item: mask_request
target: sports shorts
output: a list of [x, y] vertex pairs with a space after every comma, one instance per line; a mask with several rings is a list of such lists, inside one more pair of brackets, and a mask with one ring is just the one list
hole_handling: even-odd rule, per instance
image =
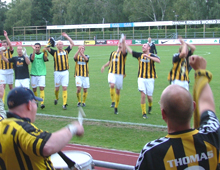
[[148, 96], [153, 96], [154, 86], [154, 81], [156, 81], [152, 78], [147, 79], [145, 78], [138, 78], [138, 90], [143, 92]]
[[120, 90], [121, 88], [122, 90], [123, 84], [123, 75], [119, 74], [117, 74], [109, 73], [108, 76], [108, 83], [111, 84], [115, 84], [115, 88]]
[[69, 71], [67, 70], [63, 71], [55, 71], [54, 74], [54, 81], [55, 87], [59, 87], [61, 84], [61, 86], [65, 86], [67, 87], [69, 83]]
[[14, 74], [12, 73], [14, 73], [13, 69], [8, 69], [6, 70], [0, 70], [0, 84], [13, 84], [14, 80]]
[[189, 86], [188, 81], [172, 80], [174, 81], [171, 81], [171, 84], [175, 84], [179, 85], [189, 91]]
[[30, 78], [26, 78], [24, 79], [15, 79], [15, 87], [24, 87], [29, 89], [30, 85]]
[[45, 87], [46, 86], [45, 83], [45, 76], [31, 76], [31, 86], [32, 88], [41, 87]]
[[85, 88], [89, 88], [90, 86], [89, 77], [77, 76], [75, 78], [75, 82], [76, 86], [79, 86]]

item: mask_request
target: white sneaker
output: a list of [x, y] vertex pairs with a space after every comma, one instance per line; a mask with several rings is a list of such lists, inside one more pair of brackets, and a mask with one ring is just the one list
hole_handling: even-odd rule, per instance
[[0, 51], [4, 51], [6, 49], [3, 45], [1, 48], [0, 46]]

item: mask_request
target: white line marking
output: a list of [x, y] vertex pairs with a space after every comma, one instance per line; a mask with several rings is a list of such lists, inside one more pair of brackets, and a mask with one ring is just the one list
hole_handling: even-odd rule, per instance
[[[125, 122], [118, 121], [104, 120], [94, 119], [84, 118], [84, 120], [86, 120], [96, 122], [103, 122], [110, 123], [121, 124], [132, 125], [143, 126], [150, 127], [165, 128], [166, 130], [167, 126], [159, 125], [147, 124], [143, 123], [139, 123]], [[79, 118], [77, 117], [62, 116], [58, 115], [51, 115], [47, 114], [37, 113], [37, 115], [42, 116], [49, 117], [60, 118], [73, 119], [77, 120]]]

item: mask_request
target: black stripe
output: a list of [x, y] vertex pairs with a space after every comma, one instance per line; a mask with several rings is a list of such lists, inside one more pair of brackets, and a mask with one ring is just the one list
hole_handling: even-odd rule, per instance
[[122, 67], [123, 61], [122, 63], [123, 59], [123, 56], [121, 51], [120, 55], [121, 56], [117, 58], [121, 59], [119, 61], [119, 74], [122, 74]]
[[27, 155], [23, 152], [24, 157], [26, 164], [28, 168], [28, 170], [33, 170], [33, 168], [31, 162], [31, 161], [28, 155]]
[[[177, 71], [180, 63], [179, 61], [176, 65], [176, 68], [174, 72], [174, 79], [182, 80], [181, 79], [179, 76], [181, 74], [177, 75]], [[178, 79], [177, 77], [178, 75]]]
[[[24, 170], [25, 168], [24, 167], [24, 163], [22, 162], [21, 155], [20, 156], [19, 150], [17, 146], [19, 146], [19, 145], [15, 143], [15, 139], [14, 138], [13, 144], [16, 157], [17, 158], [20, 169]], [[14, 131], [14, 130], [13, 129], [13, 131]], [[13, 134], [13, 136], [14, 136], [14, 135]]]
[[3, 134], [6, 134], [8, 130], [9, 126], [10, 125], [7, 125], [4, 130]]
[[2, 153], [2, 146], [0, 142], [0, 153]]
[[[195, 149], [196, 149], [196, 153], [200, 154], [199, 155], [200, 158], [202, 152], [203, 153], [207, 153], [206, 144], [205, 146], [204, 139], [198, 137], [198, 135], [196, 136], [194, 136], [194, 143], [197, 145], [194, 145]], [[198, 162], [200, 166], [201, 166], [206, 169], [209, 169], [209, 161], [204, 159], [203, 160]]]
[[[176, 158], [179, 162], [179, 160], [177, 159], [182, 158], [186, 156], [185, 153], [181, 138], [177, 138], [179, 139], [173, 139], [169, 141], [173, 144], [172, 145], [175, 157], [175, 160]], [[177, 167], [178, 170], [180, 170], [184, 169], [188, 167], [187, 165], [183, 165], [182, 163], [182, 166], [180, 162]]]
[[[78, 76], [81, 76], [81, 71], [82, 73], [81, 69], [81, 65], [78, 64], [79, 70]], [[78, 61], [80, 61], [80, 57], [78, 55]]]
[[6, 167], [4, 162], [2, 158], [0, 158], [0, 169], [2, 170], [6, 170]]
[[153, 78], [152, 74], [153, 70], [153, 66], [152, 68], [153, 64], [153, 61], [151, 59], [148, 66], [150, 67], [150, 76], [149, 74], [150, 78]]
[[37, 155], [36, 150], [36, 148], [39, 138], [38, 138], [34, 141], [33, 146], [33, 152], [36, 156]]

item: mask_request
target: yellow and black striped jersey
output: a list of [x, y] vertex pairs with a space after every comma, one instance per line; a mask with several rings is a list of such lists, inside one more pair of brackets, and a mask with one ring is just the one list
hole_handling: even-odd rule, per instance
[[220, 132], [220, 125], [218, 120], [215, 114], [211, 111], [205, 111], [202, 115], [199, 129], [190, 129], [185, 131], [177, 132], [170, 134], [166, 136], [150, 142], [145, 145], [140, 154], [135, 167], [136, 170], [189, 170], [193, 169], [198, 170], [215, 170], [219, 169], [219, 164]]
[[125, 65], [127, 53], [124, 56], [123, 53], [121, 51], [117, 52], [118, 51], [113, 51], [110, 56], [109, 61], [110, 61], [109, 68], [109, 73], [118, 74], [125, 75]]
[[[138, 74], [138, 78], [157, 78], [156, 70], [155, 67], [155, 63], [154, 61], [149, 59], [145, 57], [144, 57], [143, 53], [139, 53], [139, 52], [132, 51], [132, 53], [133, 57], [137, 58], [139, 62]], [[149, 54], [151, 57], [155, 57], [161, 59], [158, 56], [152, 53], [149, 53]]]
[[[8, 63], [3, 60], [1, 60], [0, 69], [4, 70], [9, 69], [13, 69], [13, 63]], [[8, 48], [4, 53], [3, 51], [3, 55], [8, 59], [13, 57], [13, 54], [14, 50], [12, 51], [11, 52]]]
[[71, 50], [69, 45], [64, 51], [63, 49], [60, 53], [59, 50], [53, 50], [52, 48], [50, 52], [49, 52], [54, 58], [54, 71], [64, 71], [69, 69], [69, 65], [68, 58], [69, 53]]
[[43, 157], [43, 148], [46, 143], [52, 134], [38, 129], [35, 125], [30, 122], [30, 119], [26, 118], [22, 118], [12, 113], [8, 112], [7, 115], [7, 119], [2, 120], [0, 124], [0, 136], [1, 134], [0, 143], [0, 169], [17, 169], [28, 170], [43, 169], [54, 170], [50, 157]]
[[188, 60], [189, 56], [191, 56], [192, 55], [191, 50], [188, 53], [188, 54], [186, 58], [181, 58], [179, 57], [180, 53], [177, 53], [173, 55], [173, 66], [171, 70], [168, 75], [168, 80], [171, 81], [176, 80], [185, 81], [189, 81], [189, 74], [188, 70], [189, 66]]
[[75, 72], [74, 76], [76, 76], [89, 77], [89, 68], [88, 64], [89, 60], [89, 56], [88, 55], [84, 55], [88, 58], [87, 62], [83, 57], [82, 58], [79, 54], [75, 60], [74, 58], [75, 62]]

